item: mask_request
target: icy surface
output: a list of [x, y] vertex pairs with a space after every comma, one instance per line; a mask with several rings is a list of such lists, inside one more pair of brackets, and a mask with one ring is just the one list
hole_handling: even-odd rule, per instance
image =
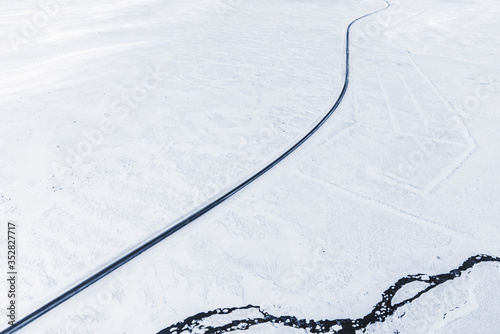
[[[223, 307], [261, 305], [275, 315], [292, 315], [302, 319], [359, 318], [370, 312], [386, 288], [409, 273], [434, 275], [447, 272], [474, 254], [500, 255], [500, 176], [500, 117], [498, 113], [500, 82], [498, 20], [500, 9], [496, 1], [406, 1], [395, 2], [388, 10], [358, 23], [352, 30], [351, 80], [347, 98], [322, 130], [283, 163], [223, 205], [26, 328], [20, 333], [155, 333], [196, 313]], [[148, 1], [61, 3], [45, 25], [17, 46], [12, 36], [23, 37], [24, 24], [42, 9], [37, 1], [6, 2], [1, 12], [2, 46], [0, 53], [2, 121], [0, 174], [0, 207], [6, 218], [18, 221], [22, 269], [19, 305], [24, 314], [130, 247], [251, 172], [285, 147], [331, 106], [341, 85], [345, 28], [352, 19], [384, 6], [382, 1]], [[406, 333], [494, 332], [500, 325], [499, 266], [483, 264], [466, 275], [421, 297], [389, 321], [369, 329], [370, 333], [383, 333], [388, 329]], [[111, 124], [112, 128], [88, 146], [86, 135]], [[294, 330], [265, 326], [248, 332], [288, 333]], [[76, 161], [72, 150], [92, 150]], [[126, 94], [137, 96], [129, 105], [120, 103]]]
[[229, 5], [215, 1], [167, 1], [131, 1], [123, 3], [95, 1], [82, 4], [70, 2], [54, 7], [50, 20], [29, 39], [24, 37], [25, 21], [33, 18], [25, 12], [46, 13], [36, 2], [23, 4], [11, 2], [5, 11], [5, 44], [1, 52], [3, 125], [0, 166], [2, 174], [0, 187], [3, 213], [20, 224], [20, 251], [23, 255], [22, 309], [26, 312], [135, 244], [140, 242], [242, 178], [275, 155], [319, 117], [330, 104], [341, 83], [343, 33], [346, 23], [365, 7], [359, 4], [343, 8], [337, 4], [313, 6], [300, 2], [276, 6], [265, 2]]

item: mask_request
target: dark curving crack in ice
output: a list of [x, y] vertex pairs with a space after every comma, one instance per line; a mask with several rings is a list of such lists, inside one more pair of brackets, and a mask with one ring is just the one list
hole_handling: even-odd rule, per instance
[[[288, 327], [307, 330], [311, 333], [326, 333], [353, 334], [357, 331], [366, 329], [368, 325], [383, 322], [403, 306], [412, 302], [431, 290], [445, 283], [461, 276], [466, 271], [483, 262], [500, 262], [500, 258], [482, 254], [470, 257], [460, 266], [447, 273], [432, 276], [421, 274], [409, 275], [400, 279], [382, 294], [382, 300], [376, 304], [372, 311], [361, 319], [311, 320], [299, 319], [293, 316], [275, 316], [265, 311], [259, 306], [249, 305], [241, 307], [227, 308], [221, 308], [206, 312], [199, 313], [164, 329], [156, 334], [177, 334], [186, 333], [209, 334], [219, 334], [237, 331], [247, 330], [254, 326], [262, 324], [276, 324]], [[261, 316], [253, 318], [237, 320], [233, 320], [225, 324], [216, 326], [207, 326], [202, 323], [218, 316], [224, 316], [242, 310], [256, 311]], [[397, 292], [407, 285], [414, 282], [420, 282], [428, 284], [427, 286], [412, 297], [394, 304], [392, 302]]]

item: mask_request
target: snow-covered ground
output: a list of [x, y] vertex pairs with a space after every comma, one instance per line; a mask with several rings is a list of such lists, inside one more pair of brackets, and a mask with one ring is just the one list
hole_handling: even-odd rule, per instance
[[[348, 22], [365, 9], [361, 3], [345, 9], [338, 5], [312, 6], [299, 2], [292, 5], [244, 4], [191, 1], [136, 1], [103, 3], [96, 1], [78, 5], [72, 2], [59, 5], [46, 25], [30, 39], [24, 37], [25, 24], [46, 11], [35, 2], [22, 5], [12, 1], [3, 29], [7, 32], [2, 49], [2, 106], [3, 113], [1, 198], [6, 218], [18, 221], [24, 274], [20, 283], [22, 310], [27, 311], [116, 256], [130, 246], [138, 243], [249, 173], [281, 150], [328, 108], [341, 83], [343, 30]], [[34, 16], [25, 12], [35, 8]]]
[[[2, 132], [0, 139], [0, 203], [4, 218], [18, 222], [19, 236], [19, 315], [24, 315], [74, 283], [240, 179], [279, 153], [331, 107], [342, 84], [345, 29], [352, 19], [384, 7], [383, 1], [159, 1], [86, 2], [54, 1], [7, 2], [1, 12], [2, 46], [0, 53]], [[389, 9], [354, 25], [351, 37], [351, 81], [345, 100], [324, 127], [291, 156], [256, 182], [197, 221], [19, 332], [24, 333], [154, 333], [201, 311], [252, 304], [263, 306], [272, 314], [319, 320], [362, 317], [370, 312], [384, 290], [409, 273], [441, 274], [452, 270], [473, 254], [500, 256], [500, 176], [500, 117], [495, 107], [500, 101], [500, 82], [498, 22], [500, 7], [495, 1], [394, 1]], [[494, 333], [500, 326], [499, 265], [484, 262], [462, 276], [423, 295], [387, 321], [367, 328], [370, 333]], [[248, 332], [295, 332], [278, 326], [263, 325]]]

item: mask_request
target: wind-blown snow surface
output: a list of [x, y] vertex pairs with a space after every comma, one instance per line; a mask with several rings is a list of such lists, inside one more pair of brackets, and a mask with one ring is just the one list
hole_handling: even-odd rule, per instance
[[[356, 318], [368, 314], [386, 288], [407, 274], [448, 272], [473, 254], [500, 255], [499, 165], [500, 119], [495, 107], [499, 104], [498, 25], [499, 6], [493, 1], [408, 1], [359, 23], [352, 31], [352, 76], [347, 98], [321, 131], [293, 155], [254, 184], [206, 216], [21, 331], [28, 333], [154, 333], [201, 311], [251, 304], [265, 306], [270, 313], [310, 319]], [[144, 1], [105, 5], [89, 2], [85, 5], [65, 4], [43, 29], [15, 52], [7, 41], [1, 52], [3, 130], [2, 134], [1, 193], [6, 218], [18, 221], [22, 269], [19, 306], [24, 314], [133, 244], [145, 238], [273, 156], [328, 108], [341, 84], [344, 29], [352, 19], [384, 6], [382, 2], [283, 1], [279, 2], [164, 2]], [[494, 333], [500, 325], [499, 267], [484, 263], [476, 269], [415, 301], [404, 311], [405, 315], [369, 329], [373, 333], [399, 332], [404, 333]], [[103, 119], [110, 119], [114, 126], [80, 163], [65, 163], [72, 149], [83, 148], [84, 132], [98, 128]], [[135, 93], [150, 77], [150, 69], [159, 68], [161, 79], [126, 116], [112, 107], [122, 94]], [[10, 4], [3, 14], [10, 33], [22, 34], [22, 19], [37, 11], [36, 4]], [[267, 326], [250, 332], [290, 332], [294, 330]], [[62, 163], [64, 174], [52, 167], [54, 162]]]
[[[19, 261], [23, 261], [19, 303], [22, 314], [27, 312], [130, 247], [142, 241], [226, 187], [241, 179], [281, 150], [329, 107], [341, 83], [343, 58], [343, 34], [347, 22], [379, 4], [308, 4], [303, 2], [281, 3], [226, 3], [215, 1], [187, 1], [67, 2], [48, 9], [34, 2], [12, 2], [3, 5], [4, 20], [1, 57], [2, 79], [1, 198], [5, 218], [19, 222]], [[48, 22], [32, 34], [29, 28], [45, 10], [51, 14]]]

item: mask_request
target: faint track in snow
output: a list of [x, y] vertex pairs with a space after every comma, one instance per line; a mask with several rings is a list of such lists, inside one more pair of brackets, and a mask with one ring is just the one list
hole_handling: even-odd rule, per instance
[[386, 3], [386, 7], [368, 14], [362, 16], [356, 19], [349, 24], [346, 31], [345, 64], [344, 84], [338, 97], [331, 109], [301, 138], [294, 143], [284, 152], [257, 172], [245, 180], [241, 182], [224, 193], [214, 200], [182, 218], [173, 225], [149, 240], [142, 243], [118, 259], [105, 266], [105, 267], [80, 282], [65, 292], [18, 321], [12, 326], [0, 332], [0, 334], [10, 334], [19, 330], [85, 289], [146, 251], [216, 207], [260, 177], [278, 164], [308, 140], [314, 133], [318, 131], [340, 105], [346, 93], [349, 84], [350, 66], [350, 30], [354, 23], [362, 19], [387, 9], [391, 6], [387, 0], [381, 0]]
[[432, 80], [415, 61], [410, 52], [408, 52], [407, 56], [411, 63], [422, 76], [423, 76], [434, 91], [441, 100], [447, 107], [449, 111], [448, 114], [453, 115], [459, 119], [461, 124], [465, 129], [464, 133], [469, 146], [469, 148], [462, 156], [457, 159], [456, 163], [442, 173], [437, 180], [427, 187], [426, 191], [429, 193], [435, 191], [438, 187], [441, 184], [452, 176], [472, 155], [479, 147], [477, 142], [473, 136], [471, 131], [461, 115], [454, 108], [452, 104], [441, 92]]

